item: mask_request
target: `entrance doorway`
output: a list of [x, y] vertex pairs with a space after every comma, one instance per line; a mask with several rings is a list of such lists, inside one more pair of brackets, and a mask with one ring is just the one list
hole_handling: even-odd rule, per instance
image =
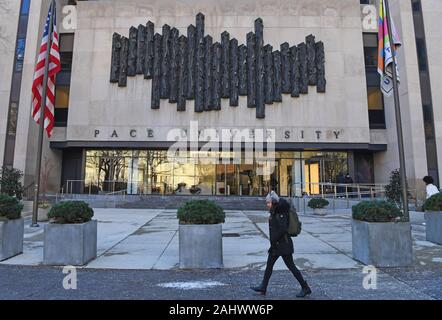
[[216, 182], [215, 195], [237, 195], [236, 182], [236, 174], [235, 165], [231, 164], [216, 164]]
[[[301, 197], [305, 194], [314, 195], [328, 192], [326, 183], [336, 182], [339, 174], [348, 172], [348, 156], [346, 152], [322, 152], [318, 151], [302, 152], [276, 152], [276, 156], [273, 169], [266, 172], [258, 162], [237, 164], [233, 163], [234, 156], [230, 152], [227, 159], [233, 160], [227, 164], [220, 161], [203, 161], [200, 153], [192, 153], [184, 157], [184, 161], [167, 157], [167, 151], [159, 150], [92, 150], [86, 152], [85, 180], [81, 183], [85, 185], [85, 192], [105, 194], [124, 190], [127, 194], [155, 194], [200, 195], [251, 196], [265, 196], [270, 190], [274, 190], [283, 197]], [[205, 153], [204, 157], [220, 159], [220, 153], [209, 154]], [[73, 190], [71, 181], [69, 190]]]

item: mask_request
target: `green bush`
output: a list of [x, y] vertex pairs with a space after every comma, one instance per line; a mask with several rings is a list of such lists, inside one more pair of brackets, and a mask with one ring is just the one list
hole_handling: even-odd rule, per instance
[[65, 201], [54, 205], [50, 210], [48, 214], [48, 219], [53, 219], [55, 223], [62, 224], [78, 224], [87, 222], [91, 220], [94, 214], [93, 209], [86, 203], [82, 201]]
[[21, 213], [23, 208], [23, 206], [18, 199], [5, 194], [0, 194], [0, 221], [3, 220], [13, 220], [18, 219], [21, 217]]
[[193, 200], [185, 203], [178, 211], [177, 216], [181, 224], [216, 224], [225, 222], [225, 214], [222, 208], [217, 204], [213, 201], [207, 200]]
[[8, 195], [12, 197], [16, 197], [17, 199], [21, 200], [23, 195], [24, 190], [22, 184], [23, 172], [16, 169], [12, 169], [4, 167], [0, 171], [0, 192]]
[[442, 193], [437, 193], [425, 201], [423, 206], [423, 210], [428, 211], [442, 211]]
[[321, 198], [312, 198], [308, 203], [308, 207], [309, 207], [313, 209], [321, 209], [326, 207], [329, 205], [329, 201], [325, 199]]
[[363, 201], [358, 204], [352, 207], [352, 215], [353, 219], [361, 221], [372, 222], [393, 222], [403, 217], [401, 210], [393, 203], [388, 201]]

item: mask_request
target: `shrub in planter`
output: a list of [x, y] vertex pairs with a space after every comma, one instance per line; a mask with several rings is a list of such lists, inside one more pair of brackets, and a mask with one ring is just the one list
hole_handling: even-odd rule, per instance
[[91, 220], [94, 214], [92, 208], [90, 208], [88, 204], [82, 201], [65, 201], [57, 204], [52, 207], [48, 214], [48, 218], [53, 220], [54, 223], [63, 224], [79, 224], [87, 222]]
[[308, 203], [308, 207], [312, 208], [315, 215], [326, 215], [326, 211], [325, 206], [326, 208], [329, 204], [329, 201], [325, 199], [321, 198], [312, 198]]
[[426, 233], [426, 240], [438, 244], [442, 244], [442, 192], [434, 195], [425, 201], [423, 208], [425, 211]]
[[325, 199], [321, 198], [312, 198], [308, 203], [308, 207], [309, 207], [313, 209], [321, 209], [326, 207], [329, 205], [329, 201]]
[[396, 204], [389, 201], [364, 201], [352, 207], [352, 250], [354, 258], [368, 265], [372, 265], [382, 267], [398, 267], [409, 266], [413, 263], [411, 230], [411, 223], [403, 221], [403, 215], [396, 205]]
[[180, 268], [192, 269], [215, 268], [221, 268], [223, 264], [222, 237], [222, 224], [225, 220], [225, 214], [222, 208], [213, 201], [205, 200], [193, 200], [188, 202], [178, 210], [177, 216], [180, 222], [179, 229], [179, 258]]
[[23, 173], [22, 171], [16, 169], [3, 167], [0, 171], [0, 191], [2, 194], [6, 194], [10, 196], [16, 197], [17, 199], [21, 200], [23, 195], [24, 190], [22, 185]]
[[0, 261], [6, 260], [23, 252], [24, 221], [21, 217], [23, 206], [17, 198], [4, 194], [0, 194]]
[[442, 212], [442, 193], [437, 193], [425, 201], [423, 206], [423, 210], [426, 211]]
[[51, 223], [45, 225], [44, 252], [44, 264], [49, 265], [84, 265], [93, 259], [97, 257], [97, 220], [91, 220], [94, 214], [92, 210], [87, 203], [80, 201], [68, 201], [61, 202], [53, 206], [48, 214], [49, 219], [51, 219]]
[[403, 215], [397, 206], [391, 202], [385, 201], [363, 201], [358, 204], [352, 207], [352, 216], [354, 220], [370, 222], [393, 222], [398, 221], [402, 219]]
[[225, 214], [222, 208], [217, 204], [213, 201], [207, 200], [193, 200], [185, 203], [185, 205], [178, 210], [177, 216], [181, 224], [217, 224], [225, 222]]
[[4, 194], [0, 194], [0, 221], [3, 220], [11, 220], [20, 219], [21, 217], [21, 213], [23, 208], [23, 204], [20, 203], [18, 199], [8, 195]]

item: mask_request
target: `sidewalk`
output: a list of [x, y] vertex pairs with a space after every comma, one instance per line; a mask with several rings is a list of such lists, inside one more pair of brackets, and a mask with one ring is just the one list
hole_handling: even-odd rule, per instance
[[[95, 217], [98, 221], [98, 257], [83, 268], [93, 269], [177, 270], [179, 261], [178, 232], [178, 221], [176, 217], [176, 210], [146, 209], [95, 209]], [[324, 217], [309, 215], [299, 215], [303, 225], [303, 232], [294, 240], [296, 264], [303, 270], [346, 269], [360, 270], [361, 264], [352, 259], [350, 210], [338, 210]], [[268, 239], [268, 213], [263, 211], [226, 211], [226, 222], [223, 226], [223, 234], [224, 268], [234, 270], [263, 270], [267, 259]], [[425, 241], [425, 230], [422, 213], [412, 213], [415, 265], [440, 268], [442, 264], [442, 247]], [[26, 224], [24, 253], [1, 263], [0, 265], [12, 265], [35, 266], [41, 265], [43, 256], [43, 224], [38, 228], [29, 228], [30, 221], [27, 217]], [[278, 261], [274, 270], [286, 270], [282, 261]]]

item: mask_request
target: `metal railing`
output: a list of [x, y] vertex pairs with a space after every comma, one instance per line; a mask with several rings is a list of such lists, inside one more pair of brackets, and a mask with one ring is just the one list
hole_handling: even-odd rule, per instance
[[[144, 182], [120, 180], [102, 180], [98, 181], [82, 180], [67, 180], [64, 189], [62, 189], [62, 194], [70, 195], [75, 194], [87, 194], [91, 195], [94, 194], [105, 195], [122, 194], [123, 192], [137, 195], [138, 194], [149, 194], [146, 192], [140, 192], [140, 190], [146, 190], [150, 187], [151, 193], [160, 193], [160, 189], [166, 189], [164, 184], [148, 184]], [[128, 186], [133, 191], [128, 193]], [[165, 193], [170, 190], [164, 190], [163, 193]]]
[[126, 198], [127, 191], [126, 190], [122, 190], [120, 191], [116, 191], [104, 194], [106, 195], [104, 196], [109, 196], [120, 195], [124, 196], [122, 198], [124, 201]]
[[[118, 194], [124, 192], [137, 195], [144, 194], [174, 194], [174, 189], [172, 185], [163, 183], [147, 183], [144, 181], [133, 181], [117, 180], [101, 181], [79, 180], [67, 180], [64, 188], [61, 193], [69, 195], [72, 194], [98, 194], [102, 195], [111, 194]], [[317, 197], [356, 198], [360, 199], [370, 197], [372, 199], [381, 195], [385, 195], [384, 184], [342, 184], [327, 182], [322, 183], [304, 182], [298, 182], [286, 187], [287, 196], [294, 197], [299, 197], [308, 196]], [[246, 195], [262, 196], [267, 193], [268, 185], [260, 185], [252, 194], [244, 194], [240, 191], [240, 195], [248, 196]], [[244, 189], [244, 185], [237, 185], [239, 191]], [[215, 188], [209, 188], [214, 195], [219, 195], [214, 193]], [[232, 186], [227, 185], [227, 188], [232, 190]], [[252, 188], [249, 184], [248, 189]], [[225, 195], [229, 195], [228, 191]]]
[[30, 200], [32, 200], [34, 196], [35, 192], [35, 182], [33, 182], [23, 188], [23, 199]]
[[[322, 183], [320, 184], [313, 184], [316, 188], [320, 188], [320, 191], [315, 193], [306, 194], [296, 197], [291, 197], [299, 209], [304, 212], [312, 210], [308, 208], [307, 203], [313, 198], [322, 198], [330, 201], [328, 208], [334, 211], [337, 209], [350, 209], [355, 204], [363, 200], [387, 200], [387, 197], [385, 189], [386, 184], [348, 184], [326, 183]], [[415, 210], [420, 207], [421, 207], [425, 199], [421, 199], [419, 198], [417, 189], [409, 189], [409, 206]], [[332, 192], [329, 191], [331, 187]]]
[[[300, 211], [310, 211], [307, 205], [309, 200], [313, 198], [323, 198], [330, 201], [329, 209], [349, 209], [355, 204], [363, 200], [386, 200], [385, 184], [352, 184], [325, 182], [321, 183], [305, 182], [299, 182], [286, 187], [288, 194], [282, 196], [288, 196], [293, 199]], [[56, 201], [74, 195], [90, 195], [95, 194], [105, 196], [109, 196], [122, 195], [123, 202], [127, 195], [149, 195], [153, 194], [170, 195], [176, 194], [172, 186], [164, 184], [151, 184], [144, 181], [140, 182], [134, 181], [100, 181], [96, 182], [81, 180], [67, 180], [66, 187], [61, 189], [61, 194], [57, 194]], [[409, 190], [410, 196], [410, 205], [416, 208], [420, 207], [425, 199], [419, 199], [417, 190]], [[267, 191], [265, 186], [259, 186], [258, 191], [249, 195], [253, 196], [265, 196]], [[208, 196], [218, 196], [212, 187], [211, 194], [201, 193], [199, 194]], [[224, 194], [226, 196], [238, 196], [229, 192]], [[133, 192], [127, 192], [129, 188]]]

